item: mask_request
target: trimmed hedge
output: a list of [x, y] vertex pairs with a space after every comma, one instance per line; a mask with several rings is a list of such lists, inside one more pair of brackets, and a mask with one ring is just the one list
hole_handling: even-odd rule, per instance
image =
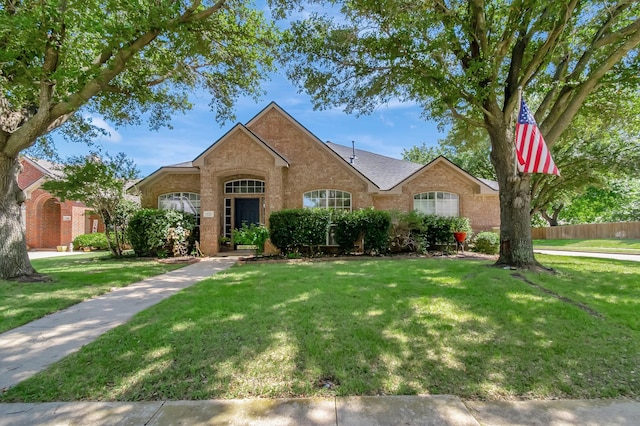
[[481, 253], [493, 255], [499, 253], [500, 243], [500, 238], [498, 234], [493, 232], [479, 232], [475, 237], [474, 247], [474, 251]]
[[468, 218], [464, 217], [452, 217], [432, 215], [426, 215], [416, 211], [410, 212], [394, 212], [393, 219], [393, 225], [390, 230], [389, 237], [389, 244], [392, 252], [420, 251], [425, 252], [425, 251], [436, 250], [439, 246], [443, 246], [455, 243], [453, 232], [458, 231], [465, 231], [468, 233], [467, 238], [469, 240], [471, 227]]
[[134, 214], [129, 223], [127, 234], [136, 256], [154, 256], [165, 257], [175, 253], [188, 254], [193, 244], [193, 231], [195, 227], [195, 217], [191, 214], [173, 210], [141, 209]]
[[334, 223], [336, 223], [336, 239], [342, 251], [347, 253], [352, 251], [355, 242], [362, 237], [364, 238], [364, 251], [367, 253], [383, 253], [388, 250], [389, 238], [389, 232], [391, 224], [391, 216], [389, 212], [371, 208], [354, 211], [349, 213], [337, 214], [334, 219]]
[[363, 235], [365, 242], [365, 251], [379, 253], [387, 251], [388, 235], [391, 220], [389, 212], [370, 209], [360, 210], [349, 213], [336, 212], [324, 209], [289, 209], [275, 212], [269, 218], [269, 229], [272, 243], [285, 254], [297, 252], [308, 248], [312, 254], [318, 250], [320, 246], [326, 245], [326, 234], [331, 223], [336, 224], [336, 240], [343, 252], [351, 252], [355, 242]]
[[73, 245], [75, 249], [81, 249], [86, 247], [93, 248], [100, 250], [105, 250], [109, 249], [108, 242], [105, 233], [92, 233], [79, 235], [73, 240]]
[[272, 244], [286, 254], [297, 252], [306, 247], [313, 252], [326, 243], [326, 233], [331, 220], [331, 215], [330, 211], [321, 209], [286, 209], [271, 213], [269, 220], [269, 232]]

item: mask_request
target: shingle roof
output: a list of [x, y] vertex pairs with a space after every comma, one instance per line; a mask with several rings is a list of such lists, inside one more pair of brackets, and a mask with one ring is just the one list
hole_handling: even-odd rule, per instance
[[[333, 143], [334, 142], [326, 142], [326, 145], [348, 162], [361, 173], [376, 184], [382, 190], [390, 190], [425, 166], [421, 164], [389, 157], [358, 149], [355, 149], [356, 158], [351, 162], [353, 154], [353, 148]], [[484, 184], [495, 191], [499, 190], [498, 183], [491, 180], [480, 178], [475, 178], [480, 182]], [[447, 162], [453, 164], [448, 159]]]
[[189, 168], [193, 167], [193, 165], [192, 161], [186, 161], [188, 162], [184, 162], [165, 166], [162, 167], [171, 168], [178, 168], [182, 167]]
[[499, 190], [499, 186], [498, 182], [491, 180], [483, 178], [476, 178], [479, 180], [484, 183], [484, 184], [497, 191]]
[[61, 171], [63, 165], [55, 163], [42, 159], [38, 159], [31, 157], [25, 157], [42, 169], [47, 175], [55, 177], [61, 177], [65, 174]]
[[388, 190], [392, 188], [412, 174], [419, 170], [423, 165], [403, 160], [393, 158], [358, 149], [355, 149], [356, 158], [352, 162], [353, 148], [326, 141], [326, 145], [348, 162], [361, 173], [372, 181], [382, 190]]

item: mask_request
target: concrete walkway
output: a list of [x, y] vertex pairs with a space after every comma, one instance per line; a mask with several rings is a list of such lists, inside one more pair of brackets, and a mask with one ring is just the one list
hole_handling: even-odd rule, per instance
[[206, 258], [197, 263], [117, 289], [103, 295], [75, 305], [4, 333], [0, 335], [0, 390], [10, 387], [42, 370], [94, 340], [104, 333], [126, 322], [137, 313], [189, 286], [205, 279], [222, 270], [226, 269], [235, 263], [238, 258]]
[[361, 426], [394, 425], [413, 426], [477, 426], [482, 425], [503, 426], [512, 425], [535, 426], [637, 426], [640, 422], [640, 402], [627, 400], [575, 400], [495, 402], [463, 401], [453, 395], [430, 396], [337, 397], [333, 398], [182, 401], [127, 402], [90, 402], [17, 404], [0, 404], [0, 426], [63, 425], [137, 425], [144, 426], [194, 425], [269, 426], [278, 425]]
[[582, 252], [571, 251], [539, 249], [534, 249], [534, 253], [565, 256], [584, 257], [600, 258], [604, 259], [623, 260], [640, 262], [640, 255], [629, 254], [611, 253]]
[[[608, 400], [525, 401], [499, 402], [464, 401], [454, 395], [424, 396], [342, 397], [337, 398], [225, 400], [193, 401], [26, 403], [0, 404], [0, 426], [43, 425], [273, 425], [346, 425], [351, 426], [406, 425], [446, 426], [487, 425], [621, 426], [640, 425], [640, 402], [626, 399]], [[138, 312], [191, 285], [229, 267], [236, 261], [235, 257], [204, 259], [200, 262], [111, 292], [0, 335], [0, 390], [14, 385], [89, 343], [105, 332], [127, 321]]]

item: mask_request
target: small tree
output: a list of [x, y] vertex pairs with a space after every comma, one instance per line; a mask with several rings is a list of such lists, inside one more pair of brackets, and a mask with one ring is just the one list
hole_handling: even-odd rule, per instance
[[83, 202], [89, 207], [95, 210], [105, 224], [105, 232], [110, 249], [115, 257], [121, 257], [124, 249], [128, 221], [138, 205], [131, 200], [127, 200], [126, 187], [128, 183], [136, 179], [138, 172], [131, 160], [121, 153], [112, 158], [108, 153], [102, 157], [96, 153], [86, 157], [71, 157], [67, 163], [61, 166], [62, 176], [58, 178], [44, 183], [43, 188], [63, 200], [69, 199]]

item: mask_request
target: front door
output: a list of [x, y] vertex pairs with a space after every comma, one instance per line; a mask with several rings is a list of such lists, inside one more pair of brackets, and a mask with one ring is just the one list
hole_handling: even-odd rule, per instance
[[235, 206], [234, 225], [237, 229], [241, 228], [243, 222], [247, 224], [247, 225], [260, 223], [260, 198], [235, 198]]

